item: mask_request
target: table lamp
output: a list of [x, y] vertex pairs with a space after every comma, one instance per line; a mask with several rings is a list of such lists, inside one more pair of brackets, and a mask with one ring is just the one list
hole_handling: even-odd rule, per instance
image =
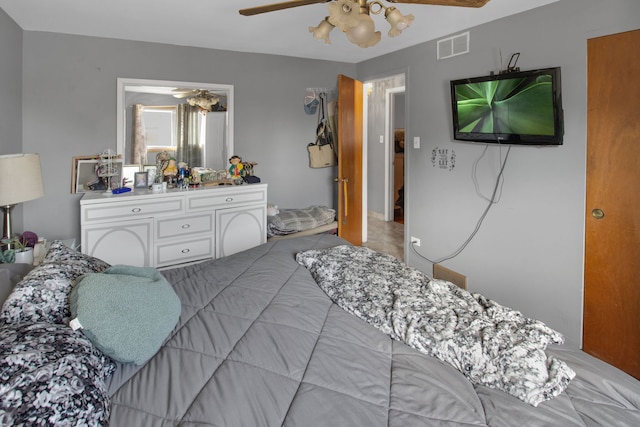
[[12, 228], [11, 213], [13, 209], [17, 204], [38, 198], [44, 196], [40, 159], [39, 154], [10, 154], [8, 155], [0, 155], [0, 207], [4, 212], [4, 229], [3, 238], [12, 237]]

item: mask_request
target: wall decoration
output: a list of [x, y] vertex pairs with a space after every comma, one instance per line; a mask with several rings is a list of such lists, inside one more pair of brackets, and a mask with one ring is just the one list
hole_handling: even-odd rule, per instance
[[454, 150], [435, 147], [432, 151], [431, 161], [433, 167], [437, 167], [440, 169], [451, 171], [455, 168], [456, 155]]

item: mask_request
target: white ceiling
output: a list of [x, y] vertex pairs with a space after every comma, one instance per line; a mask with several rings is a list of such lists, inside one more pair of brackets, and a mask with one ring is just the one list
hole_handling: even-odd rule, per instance
[[355, 63], [427, 41], [437, 39], [486, 22], [558, 1], [554, 0], [490, 0], [482, 9], [410, 4], [394, 4], [404, 14], [412, 14], [416, 17], [412, 26], [395, 38], [387, 37], [388, 25], [382, 15], [372, 15], [377, 27], [382, 33], [382, 40], [377, 46], [362, 49], [350, 43], [338, 29], [331, 31], [331, 45], [314, 39], [308, 30], [308, 26], [316, 26], [328, 13], [327, 4], [317, 4], [246, 17], [239, 14], [239, 9], [279, 2], [285, 0], [0, 0], [0, 6], [23, 30], [52, 32], [132, 40], [248, 52], [254, 52]]

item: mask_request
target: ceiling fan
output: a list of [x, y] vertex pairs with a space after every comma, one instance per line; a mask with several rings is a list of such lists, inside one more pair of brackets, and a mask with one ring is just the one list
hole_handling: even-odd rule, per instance
[[[334, 0], [294, 0], [243, 9], [238, 12], [242, 15], [248, 16], [275, 11], [302, 6], [320, 3], [326, 3]], [[431, 5], [458, 6], [461, 7], [482, 7], [490, 0], [385, 0], [390, 3], [405, 3]]]
[[[410, 26], [414, 19], [413, 14], [403, 15], [394, 6], [387, 6], [380, 0], [294, 0], [243, 9], [238, 12], [242, 15], [249, 16], [319, 3], [329, 3], [329, 16], [322, 20], [317, 27], [309, 27], [309, 31], [313, 33], [314, 38], [324, 40], [326, 44], [330, 44], [329, 33], [336, 27], [343, 31], [351, 42], [361, 47], [369, 47], [378, 43], [382, 37], [380, 31], [375, 31], [375, 26], [369, 14], [379, 14], [384, 11], [384, 16], [391, 26], [388, 35], [393, 38]], [[478, 8], [483, 6], [490, 0], [384, 0], [388, 3], [400, 3], [468, 7]]]
[[208, 90], [198, 89], [174, 89], [172, 92], [173, 96], [177, 98], [186, 98], [187, 103], [193, 106], [197, 106], [208, 111], [226, 111], [226, 107], [221, 102], [225, 95], [218, 95]]

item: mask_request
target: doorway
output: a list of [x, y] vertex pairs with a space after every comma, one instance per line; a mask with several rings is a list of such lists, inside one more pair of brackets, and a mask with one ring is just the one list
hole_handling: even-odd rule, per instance
[[363, 201], [365, 246], [404, 260], [404, 198], [399, 196], [404, 192], [405, 182], [404, 140], [405, 120], [405, 74], [399, 74], [379, 79], [366, 81], [364, 87], [364, 111], [363, 118], [366, 186]]
[[387, 89], [387, 93], [385, 105], [387, 114], [387, 119], [386, 132], [389, 143], [387, 150], [389, 157], [385, 163], [390, 172], [386, 182], [386, 186], [385, 191], [388, 197], [385, 203], [387, 209], [385, 215], [385, 220], [398, 222], [400, 224], [404, 224], [404, 204], [405, 166], [405, 118], [404, 114], [405, 104], [405, 86]]

